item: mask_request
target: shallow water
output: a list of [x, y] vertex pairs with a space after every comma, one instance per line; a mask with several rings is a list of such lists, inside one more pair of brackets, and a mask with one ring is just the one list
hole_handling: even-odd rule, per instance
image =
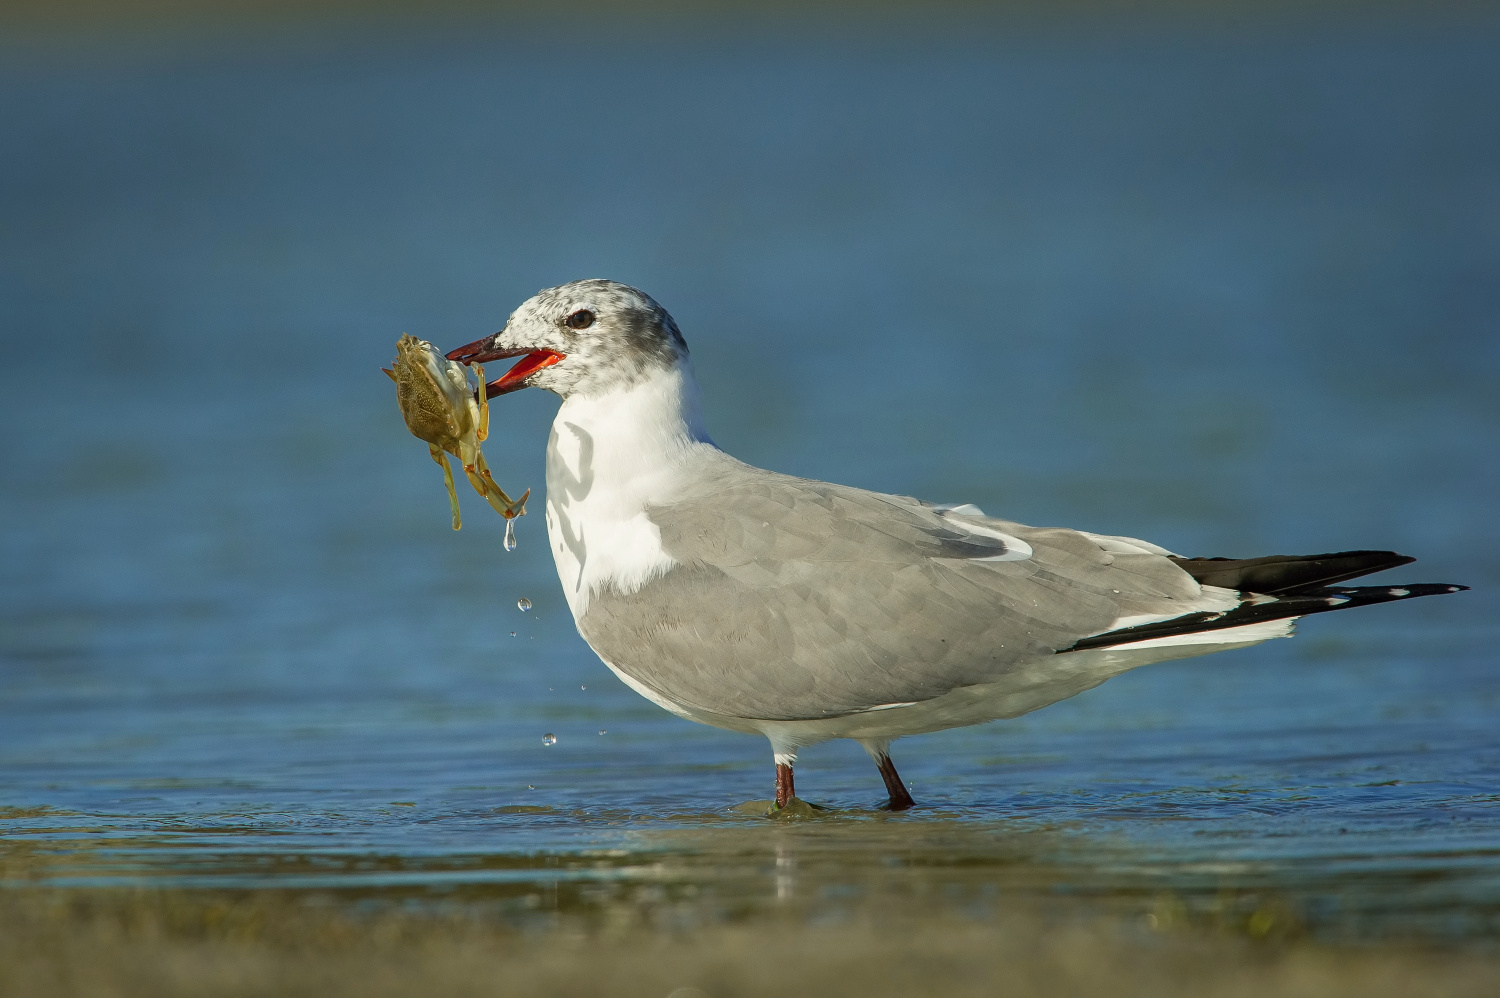
[[[464, 897], [530, 918], [646, 897], [687, 918], [726, 918], [796, 902], [819, 918], [891, 896], [945, 897], [977, 913], [1013, 897], [1081, 897], [1147, 914], [1268, 911], [1326, 937], [1492, 938], [1500, 925], [1500, 689], [1493, 512], [1500, 492], [1500, 144], [1495, 22], [1269, 23], [1254, 29], [890, 20], [848, 34], [833, 25], [495, 26], [348, 35], [332, 28], [135, 41], [15, 40], [0, 67], [0, 304], [4, 311], [0, 657], [0, 860], [8, 883], [314, 887], [405, 899]], [[969, 501], [1021, 521], [1133, 534], [1202, 556], [1389, 547], [1422, 557], [1391, 580], [1466, 582], [1474, 592], [1310, 619], [1296, 641], [1145, 669], [1018, 721], [904, 740], [894, 754], [922, 807], [885, 816], [877, 773], [853, 744], [804, 751], [798, 790], [828, 810], [802, 820], [765, 820], [772, 770], [764, 742], [676, 720], [620, 686], [573, 632], [535, 514], [519, 522], [517, 551], [502, 550], [503, 524], [467, 496], [465, 530], [451, 532], [439, 472], [402, 426], [380, 366], [403, 330], [451, 347], [493, 330], [535, 288], [591, 274], [644, 286], [675, 313], [693, 350], [716, 440], [764, 467], [944, 501]], [[500, 401], [487, 454], [505, 488], [542, 485], [541, 454], [555, 399], [528, 392]]]

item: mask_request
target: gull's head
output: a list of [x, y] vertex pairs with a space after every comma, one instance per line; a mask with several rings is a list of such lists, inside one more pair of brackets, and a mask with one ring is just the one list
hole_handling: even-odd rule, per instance
[[543, 388], [566, 398], [575, 394], [590, 396], [627, 388], [660, 372], [670, 370], [688, 357], [688, 350], [671, 315], [644, 292], [610, 280], [588, 279], [541, 290], [514, 311], [501, 331], [447, 353], [449, 359], [469, 363], [483, 363], [497, 359], [521, 357], [509, 371], [486, 387], [489, 398], [528, 386]]

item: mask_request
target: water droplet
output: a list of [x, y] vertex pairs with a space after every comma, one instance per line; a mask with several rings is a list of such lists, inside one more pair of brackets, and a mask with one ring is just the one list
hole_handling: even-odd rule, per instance
[[556, 744], [557, 738], [555, 734], [549, 732], [543, 735], [542, 740], [544, 746], [550, 746]]
[[523, 597], [517, 600], [517, 607], [523, 612], [529, 611], [533, 605], [531, 601], [527, 598]]
[[514, 531], [514, 518], [506, 519], [506, 526], [504, 538], [504, 547], [506, 551], [513, 551], [517, 548], [517, 543]]
[[598, 733], [601, 737], [607, 733], [607, 729], [600, 729]]

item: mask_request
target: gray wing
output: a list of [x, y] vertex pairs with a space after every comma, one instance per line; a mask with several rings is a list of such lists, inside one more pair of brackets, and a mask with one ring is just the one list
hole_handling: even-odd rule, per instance
[[1021, 661], [1051, 654], [1130, 615], [1175, 615], [1193, 610], [1204, 598], [1199, 584], [1154, 548], [1064, 529], [1039, 529], [985, 517], [960, 515], [910, 499], [766, 472], [736, 463], [719, 470], [689, 499], [647, 511], [677, 567], [633, 593], [601, 592], [594, 597], [578, 626], [601, 656], [672, 701], [729, 716], [770, 720], [822, 718], [926, 700], [960, 687], [993, 681]]

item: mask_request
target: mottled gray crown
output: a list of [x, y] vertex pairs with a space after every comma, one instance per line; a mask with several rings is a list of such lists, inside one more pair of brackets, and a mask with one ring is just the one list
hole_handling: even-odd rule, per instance
[[570, 313], [580, 307], [588, 307], [602, 318], [610, 320], [611, 329], [628, 349], [654, 356], [668, 363], [687, 353], [686, 344], [675, 321], [665, 308], [643, 291], [621, 283], [605, 279], [584, 279], [544, 290], [537, 295], [538, 300], [549, 298], [561, 309]]
[[[585, 279], [542, 290], [516, 310], [501, 337], [519, 346], [544, 346], [567, 354], [568, 361], [534, 375], [531, 383], [566, 396], [575, 393], [592, 394], [634, 384], [660, 370], [668, 369], [688, 358], [688, 350], [677, 324], [666, 310], [646, 293], [619, 282], [601, 279]], [[588, 310], [595, 318], [584, 328], [574, 328], [567, 320], [581, 310]]]

